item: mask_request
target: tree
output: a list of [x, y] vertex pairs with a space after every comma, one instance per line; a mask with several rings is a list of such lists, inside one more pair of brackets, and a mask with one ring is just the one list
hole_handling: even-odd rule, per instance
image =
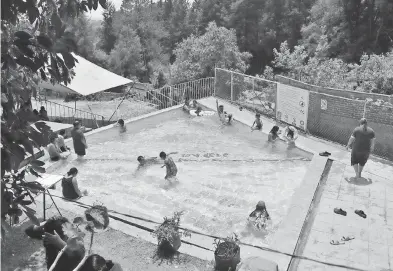
[[142, 73], [143, 73], [142, 51], [142, 47], [139, 38], [134, 30], [129, 28], [129, 26], [125, 25], [121, 29], [114, 48], [111, 52], [108, 58], [107, 62], [109, 67], [113, 72], [128, 78], [134, 78]]
[[116, 36], [114, 32], [113, 22], [113, 18], [116, 10], [115, 11], [115, 7], [112, 2], [108, 2], [107, 7], [107, 9], [103, 11], [103, 18], [100, 39], [99, 48], [101, 49], [108, 54], [109, 54], [114, 47], [116, 42]]
[[[34, 128], [29, 124], [35, 120], [31, 108], [31, 97], [36, 95], [38, 81], [43, 80], [67, 85], [71, 81], [73, 73], [72, 69], [75, 65], [75, 60], [71, 53], [77, 49], [76, 43], [72, 38], [73, 34], [68, 31], [60, 18], [76, 18], [83, 12], [97, 8], [99, 3], [105, 8], [105, 0], [82, 1], [74, 0], [68, 1], [66, 5], [62, 0], [25, 1], [19, 0], [2, 0], [1, 5], [1, 13], [2, 17], [1, 26], [2, 32], [1, 39], [1, 61], [2, 65], [1, 78], [2, 106], [1, 139], [2, 219], [8, 216], [13, 217], [22, 213], [21, 208], [32, 218], [34, 212], [27, 206], [34, 200], [29, 192], [36, 192], [43, 189], [40, 185], [34, 183], [28, 184], [23, 180], [26, 172], [36, 175], [46, 171], [41, 167], [43, 162], [36, 161], [20, 173], [16, 173], [27, 152], [34, 156], [34, 147], [39, 148], [47, 144], [49, 131], [49, 127], [42, 123], [37, 122]], [[26, 201], [24, 197], [29, 197], [31, 201]], [[2, 222], [2, 226], [8, 224]]]
[[247, 68], [247, 62], [251, 56], [249, 53], [244, 52], [240, 52], [237, 43], [235, 31], [227, 29], [224, 27], [219, 27], [213, 22], [209, 24], [204, 35], [198, 37], [193, 35], [179, 43], [174, 53], [176, 57], [176, 60], [173, 65], [173, 76], [176, 82], [181, 82], [198, 79], [203, 77], [214, 76], [214, 70], [215, 66], [241, 72], [245, 72]]

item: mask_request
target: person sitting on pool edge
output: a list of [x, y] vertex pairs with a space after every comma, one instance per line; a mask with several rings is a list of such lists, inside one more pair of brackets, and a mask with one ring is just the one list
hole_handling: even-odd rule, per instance
[[224, 110], [224, 106], [218, 104], [218, 100], [216, 100], [217, 110], [218, 115], [220, 119], [223, 123], [230, 124], [233, 119], [232, 114], [227, 114], [226, 110], [225, 112]]
[[64, 138], [66, 132], [63, 128], [61, 131], [60, 129], [59, 135], [57, 137], [57, 145], [61, 152], [65, 152], [70, 151], [70, 148], [65, 145]]
[[191, 106], [190, 104], [190, 109], [197, 109], [198, 105], [198, 102], [195, 100], [193, 100]]
[[268, 212], [267, 211], [266, 206], [264, 201], [259, 201], [254, 211], [250, 214], [248, 218], [248, 222], [257, 229], [259, 230], [261, 229], [265, 229], [268, 221], [270, 220], [270, 216]]
[[119, 119], [117, 123], [117, 125], [118, 125], [120, 129], [120, 133], [123, 133], [127, 131], [125, 130], [127, 130], [123, 119]]
[[49, 142], [50, 142], [47, 147], [47, 150], [51, 161], [58, 161], [61, 159], [66, 159], [70, 153], [61, 153], [61, 152], [56, 143], [57, 135], [55, 134], [51, 134], [49, 137]]
[[166, 167], [166, 173], [165, 180], [169, 180], [176, 177], [177, 173], [177, 167], [175, 163], [171, 157], [164, 152], [162, 151], [159, 155], [162, 160], [164, 160], [164, 164], [161, 168]]
[[256, 113], [255, 118], [255, 120], [252, 126], [251, 127], [251, 131], [257, 130], [261, 131], [263, 126], [263, 124], [260, 118], [261, 117], [259, 113]]
[[76, 177], [78, 173], [78, 172], [77, 168], [73, 167], [68, 172], [63, 178], [62, 181], [62, 189], [63, 197], [67, 199], [74, 200], [78, 199], [84, 195], [86, 196], [88, 191], [84, 190], [81, 192], [78, 186], [77, 180]]
[[184, 105], [183, 106], [183, 110], [187, 112], [191, 111], [190, 110], [190, 103], [188, 95], [185, 99]]
[[268, 138], [268, 142], [273, 142], [278, 138], [280, 133], [279, 128], [278, 126], [273, 126], [273, 127], [269, 133]]

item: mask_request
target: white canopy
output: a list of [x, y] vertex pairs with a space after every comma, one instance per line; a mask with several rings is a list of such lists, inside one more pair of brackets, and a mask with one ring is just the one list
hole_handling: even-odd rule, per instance
[[71, 83], [66, 86], [62, 84], [57, 84], [53, 85], [49, 82], [43, 81], [39, 82], [39, 86], [48, 89], [61, 92], [68, 92], [70, 93], [75, 92], [84, 96], [104, 91], [112, 88], [129, 84], [133, 82], [133, 81], [113, 73], [92, 63], [81, 57], [77, 55], [73, 54], [74, 57], [79, 61], [75, 63], [74, 71], [75, 75], [71, 81]]

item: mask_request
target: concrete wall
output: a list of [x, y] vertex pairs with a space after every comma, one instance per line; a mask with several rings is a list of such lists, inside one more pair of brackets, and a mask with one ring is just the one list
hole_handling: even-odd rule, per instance
[[[49, 116], [49, 120], [52, 121], [59, 120], [63, 123], [73, 124], [74, 121], [77, 120], [81, 122], [83, 126], [87, 127], [88, 128], [97, 128], [96, 120], [79, 118], [67, 117]], [[97, 119], [97, 122], [99, 126], [100, 127], [108, 125], [113, 123], [117, 121], [114, 121], [108, 122], [108, 120], [101, 120]]]
[[363, 100], [370, 98], [375, 101], [379, 99], [388, 102], [393, 103], [393, 95], [387, 95], [361, 92], [349, 90], [343, 90], [317, 86], [301, 82], [297, 80], [282, 76], [276, 75], [275, 79], [278, 82], [296, 87], [309, 90], [315, 92], [320, 93], [352, 99], [356, 99]]

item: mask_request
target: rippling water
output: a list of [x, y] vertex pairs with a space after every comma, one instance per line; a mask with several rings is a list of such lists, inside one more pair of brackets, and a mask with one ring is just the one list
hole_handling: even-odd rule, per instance
[[[257, 131], [251, 133], [248, 127], [236, 122], [230, 127], [220, 125], [217, 116], [192, 118], [180, 111], [175, 110], [127, 125], [128, 132], [121, 135], [117, 129], [112, 129], [87, 137], [89, 148], [84, 162], [72, 161], [56, 172], [64, 174], [71, 166], [76, 166], [79, 170], [78, 180], [81, 187], [88, 189], [89, 195], [98, 199], [110, 209], [116, 210], [116, 206], [122, 206], [130, 209], [129, 213], [143, 213], [144, 217], [160, 221], [163, 216], [168, 216], [175, 211], [185, 210], [181, 225], [195, 230], [224, 237], [234, 232], [238, 233], [242, 241], [256, 244], [269, 243], [271, 233], [275, 231], [286, 214], [294, 192], [302, 180], [308, 166], [308, 161], [266, 161], [310, 156], [298, 149], [287, 152], [285, 144], [279, 142], [274, 147], [266, 145], [267, 135]], [[178, 167], [178, 183], [171, 184], [164, 180], [166, 170], [159, 165], [154, 165], [137, 172], [137, 155], [158, 156], [160, 151], [179, 152], [172, 156]], [[259, 200], [265, 201], [273, 223], [265, 234], [257, 236], [246, 228], [246, 219]]]

